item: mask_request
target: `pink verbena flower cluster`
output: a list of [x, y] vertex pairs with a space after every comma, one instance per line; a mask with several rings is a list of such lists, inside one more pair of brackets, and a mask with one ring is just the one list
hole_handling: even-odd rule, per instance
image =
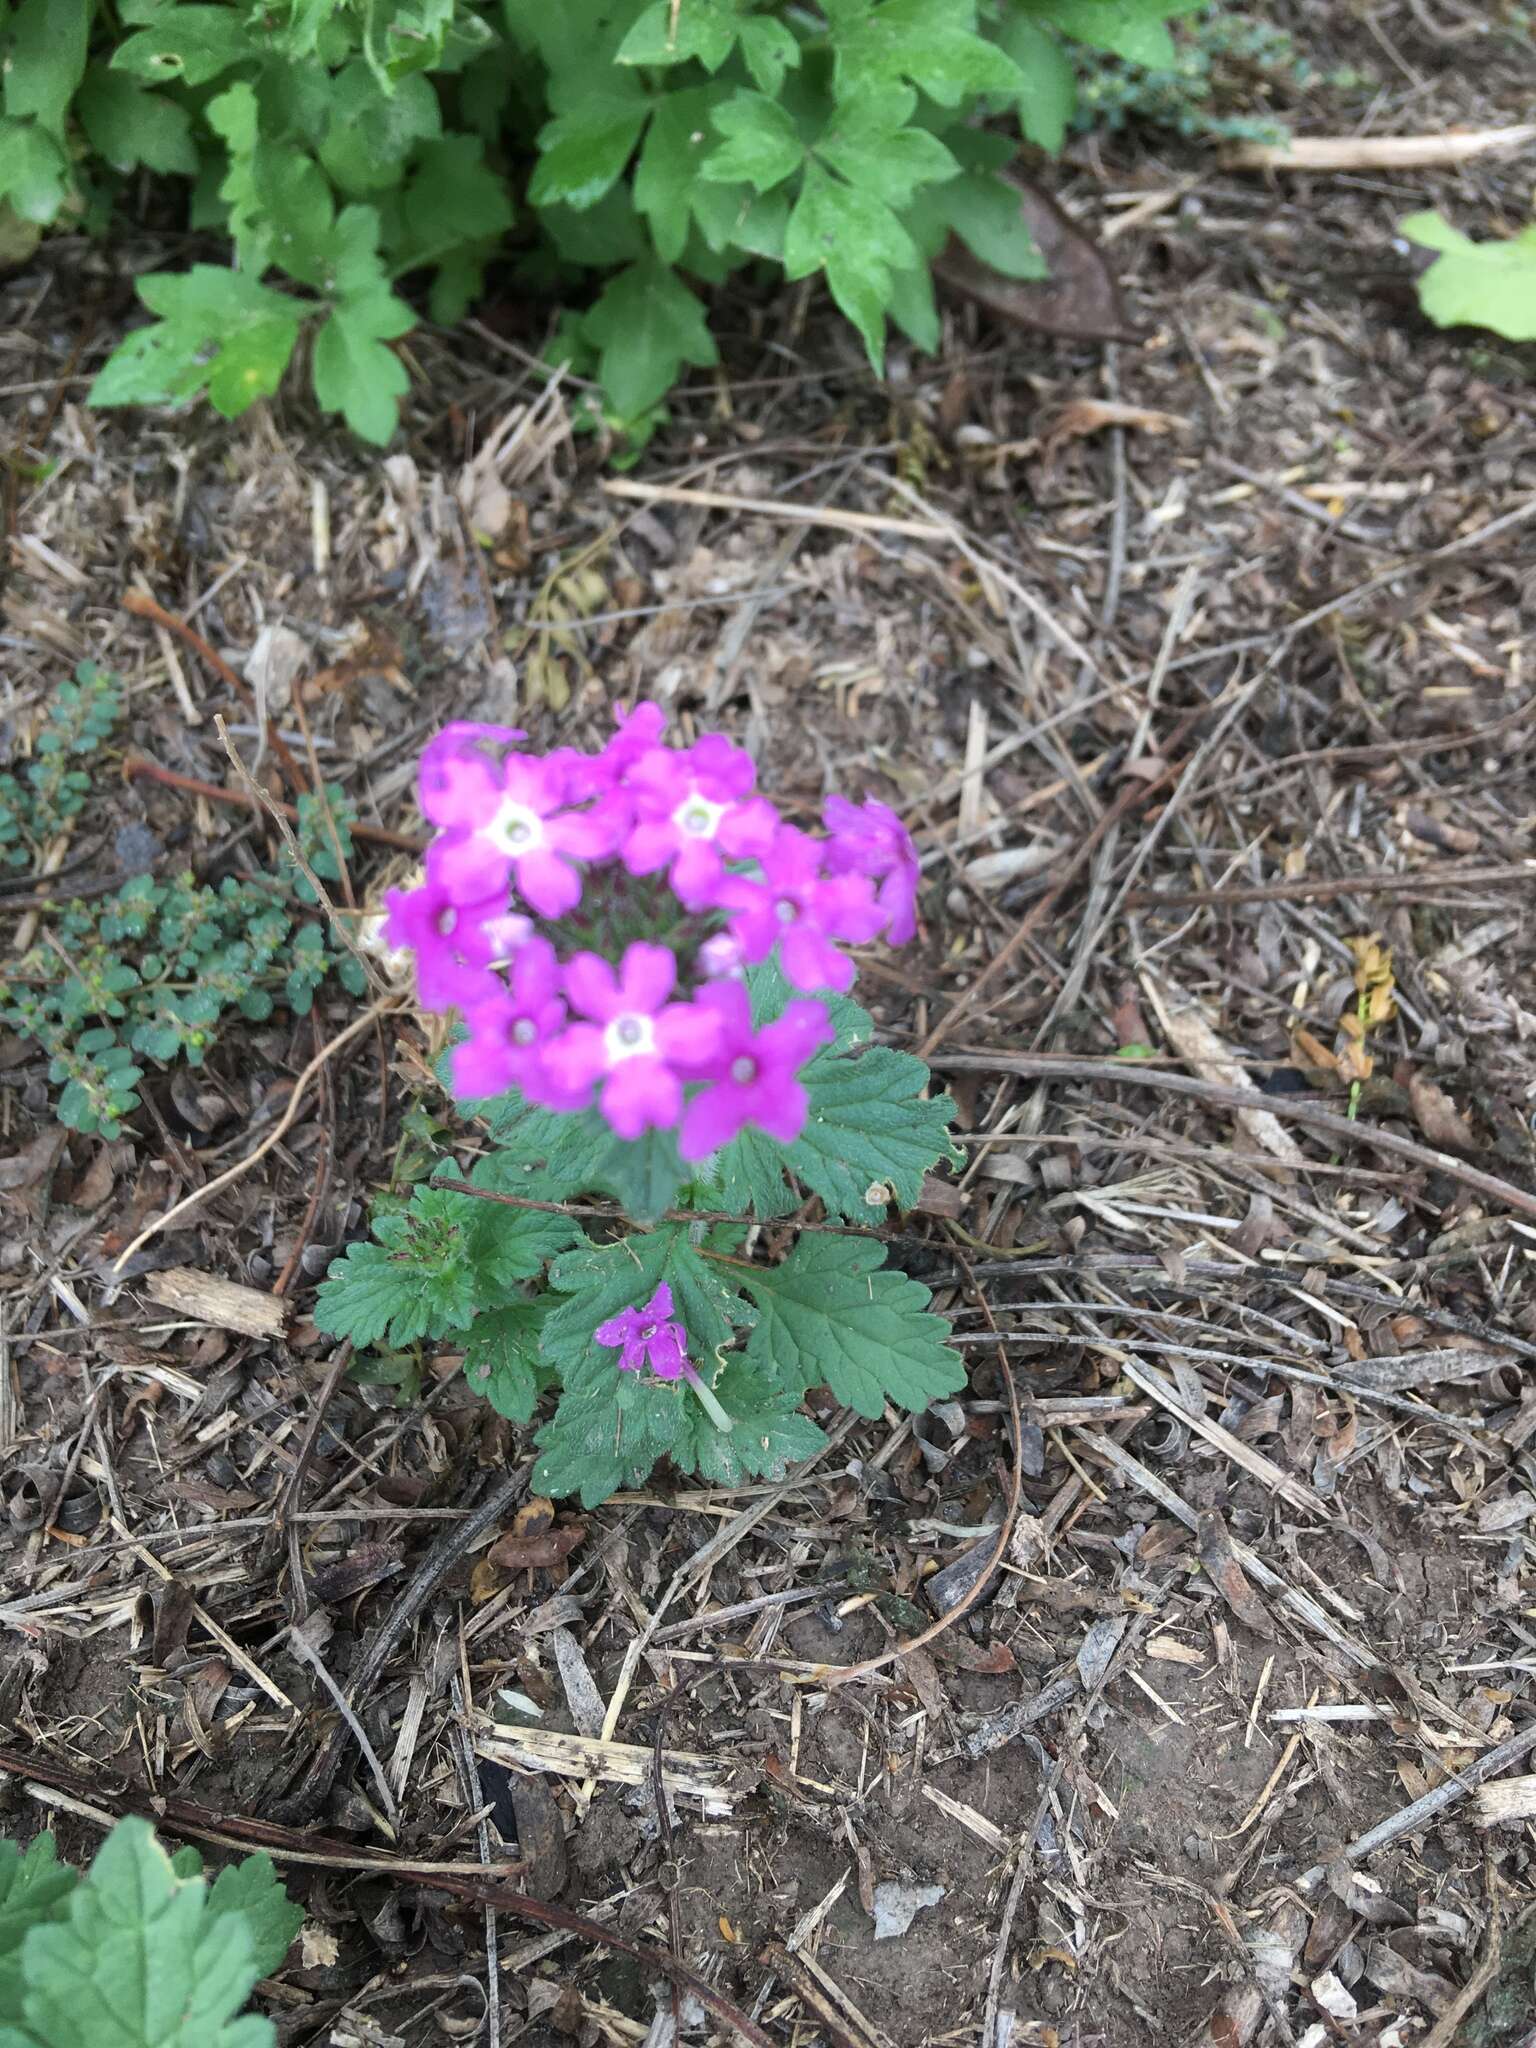
[[706, 734], [687, 747], [666, 746], [661, 707], [642, 701], [595, 756], [564, 747], [542, 756], [519, 751], [520, 731], [477, 724], [451, 724], [429, 744], [421, 760], [420, 803], [436, 828], [420, 886], [387, 897], [386, 937], [414, 954], [420, 999], [428, 1009], [460, 1011], [469, 1035], [452, 1054], [455, 1092], [474, 1099], [516, 1088], [530, 1101], [561, 1112], [596, 1105], [621, 1139], [675, 1126], [683, 1158], [698, 1161], [753, 1124], [784, 1144], [799, 1136], [809, 1109], [800, 1069], [834, 1034], [824, 1003], [795, 999], [774, 1023], [754, 1028], [742, 970], [775, 954], [786, 980], [799, 991], [847, 990], [855, 970], [843, 947], [879, 937], [902, 944], [916, 932], [917, 853], [899, 817], [882, 803], [827, 799], [824, 838], [799, 830], [756, 790], [752, 758], [723, 735]]

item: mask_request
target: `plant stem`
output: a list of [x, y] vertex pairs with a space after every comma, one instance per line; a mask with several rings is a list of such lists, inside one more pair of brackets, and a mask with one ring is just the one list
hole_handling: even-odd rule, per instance
[[733, 1418], [725, 1411], [705, 1382], [692, 1366], [684, 1364], [684, 1376], [693, 1388], [706, 1412], [716, 1428], [724, 1433], [729, 1433], [734, 1426]]
[[[255, 805], [240, 793], [166, 768], [144, 756], [131, 753], [124, 758], [122, 771], [125, 779], [151, 779], [169, 787], [219, 803], [255, 810]], [[415, 853], [424, 851], [424, 842], [415, 836], [361, 823], [351, 823], [350, 828], [353, 838]], [[281, 804], [277, 806], [290, 821], [297, 822], [299, 814], [293, 805]]]

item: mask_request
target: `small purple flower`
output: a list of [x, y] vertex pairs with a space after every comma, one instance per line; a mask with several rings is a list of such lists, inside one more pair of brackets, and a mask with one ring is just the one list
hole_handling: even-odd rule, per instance
[[669, 1285], [663, 1281], [643, 1308], [629, 1307], [594, 1329], [594, 1341], [608, 1347], [622, 1347], [617, 1370], [638, 1372], [648, 1368], [659, 1379], [673, 1381], [692, 1371], [686, 1356], [687, 1338], [682, 1324], [673, 1319], [673, 1296]]
[[597, 758], [614, 779], [623, 776], [648, 753], [660, 746], [666, 726], [666, 712], [654, 700], [641, 700], [627, 710], [617, 706], [614, 715], [617, 729]]
[[456, 822], [463, 806], [493, 773], [499, 756], [527, 736], [520, 730], [471, 721], [453, 721], [436, 734], [423, 751], [419, 766], [419, 797], [424, 817], [440, 826]]
[[621, 1139], [635, 1140], [647, 1129], [674, 1126], [682, 1108], [682, 1087], [678, 1069], [707, 1059], [719, 1033], [719, 1018], [696, 1004], [667, 1002], [676, 981], [676, 960], [667, 948], [637, 941], [626, 949], [617, 974], [611, 964], [591, 952], [578, 954], [565, 969], [565, 990], [572, 1006], [587, 1022], [574, 1024], [548, 1047], [545, 1066], [558, 1086], [581, 1099], [601, 1079], [600, 1109]]
[[696, 1071], [710, 1083], [689, 1101], [683, 1115], [678, 1148], [684, 1160], [700, 1160], [727, 1144], [749, 1123], [784, 1145], [794, 1142], [804, 1128], [810, 1103], [798, 1073], [817, 1048], [836, 1036], [825, 1006], [809, 999], [791, 1002], [778, 1020], [754, 1032], [748, 993], [740, 983], [723, 982], [701, 991], [698, 1003], [720, 1018], [719, 1041], [711, 1058]]
[[438, 841], [427, 851], [422, 884], [408, 891], [386, 891], [385, 937], [391, 946], [408, 949], [414, 954], [418, 996], [424, 1008], [441, 1012], [487, 992], [491, 979], [487, 970], [498, 950], [487, 929], [505, 913], [505, 894], [475, 902], [462, 900], [443, 880]]
[[469, 1100], [497, 1096], [514, 1086], [531, 1100], [556, 1109], [576, 1108], [585, 1098], [585, 1091], [570, 1096], [545, 1070], [545, 1050], [565, 1024], [566, 1006], [561, 997], [561, 973], [554, 949], [546, 939], [529, 938], [513, 955], [507, 984], [487, 974], [485, 993], [463, 1005], [469, 1037], [453, 1049], [452, 1066], [455, 1095]]
[[854, 978], [854, 966], [831, 941], [860, 942], [874, 937], [885, 921], [868, 878], [856, 874], [826, 878], [821, 871], [821, 846], [794, 827], [782, 825], [760, 862], [761, 881], [729, 875], [721, 885], [718, 902], [734, 912], [728, 927], [748, 961], [763, 961], [777, 947], [783, 972], [793, 986], [806, 990], [847, 990]]
[[510, 880], [533, 909], [546, 917], [558, 917], [573, 909], [581, 898], [582, 880], [574, 860], [600, 858], [613, 852], [613, 830], [597, 814], [563, 809], [569, 791], [565, 764], [556, 756], [539, 759], [511, 754], [496, 770], [463, 777], [455, 788], [456, 813], [441, 843], [441, 872], [449, 890], [473, 900], [507, 889]]
[[876, 899], [886, 915], [886, 937], [891, 944], [907, 944], [916, 934], [915, 906], [922, 872], [913, 839], [895, 811], [872, 797], [859, 806], [839, 794], [827, 797], [822, 815], [831, 837], [823, 850], [824, 864], [831, 875], [854, 873], [881, 880]]
[[781, 820], [773, 804], [752, 794], [756, 770], [749, 755], [720, 735], [710, 734], [686, 750], [654, 749], [637, 761], [626, 777], [625, 790], [634, 803], [635, 822], [621, 848], [624, 864], [631, 874], [646, 875], [670, 864], [670, 885], [686, 908], [701, 909], [715, 904], [727, 861], [759, 858], [768, 851]]

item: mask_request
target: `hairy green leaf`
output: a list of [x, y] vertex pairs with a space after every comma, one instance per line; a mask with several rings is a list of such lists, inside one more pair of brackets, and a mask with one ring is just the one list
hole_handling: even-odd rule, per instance
[[532, 1417], [540, 1392], [552, 1376], [539, 1358], [542, 1327], [550, 1306], [549, 1296], [533, 1300], [518, 1300], [481, 1314], [462, 1338], [465, 1351], [464, 1373], [467, 1384], [485, 1397], [498, 1414], [516, 1423], [525, 1423]]
[[840, 1402], [871, 1418], [881, 1415], [886, 1400], [913, 1411], [964, 1385], [965, 1371], [959, 1356], [947, 1342], [947, 1325], [928, 1309], [929, 1290], [901, 1274], [879, 1269], [883, 1250], [877, 1242], [806, 1233], [780, 1267], [743, 1269], [739, 1279], [758, 1307], [759, 1319], [748, 1340], [747, 1357], [795, 1392], [826, 1383]]
[[0, 2037], [23, 2048], [218, 2048], [269, 2048], [275, 2037], [265, 2019], [236, 2017], [260, 1974], [277, 1966], [302, 1916], [278, 1891], [267, 1859], [225, 1875], [211, 1892], [201, 1875], [179, 1872], [144, 1820], [120, 1821], [104, 1841], [85, 1877], [71, 1890], [65, 1917], [33, 1927], [22, 1944], [18, 2026]]

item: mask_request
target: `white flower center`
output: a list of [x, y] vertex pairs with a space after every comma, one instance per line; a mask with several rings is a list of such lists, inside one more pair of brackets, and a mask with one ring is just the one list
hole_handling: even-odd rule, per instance
[[539, 815], [528, 806], [509, 799], [503, 801], [490, 821], [481, 828], [482, 835], [508, 858], [518, 859], [536, 850], [544, 841], [544, 824]]
[[703, 840], [713, 839], [727, 810], [727, 805], [713, 802], [696, 790], [691, 790], [672, 815], [672, 822], [678, 831], [686, 837]]
[[740, 1085], [748, 1085], [757, 1079], [758, 1067], [755, 1059], [747, 1055], [740, 1055], [732, 1060], [729, 1071], [731, 1081]]
[[626, 1059], [651, 1054], [655, 1049], [654, 1023], [651, 1017], [640, 1013], [625, 1013], [611, 1020], [605, 1028], [603, 1036], [605, 1052], [610, 1066]]
[[531, 1018], [519, 1017], [514, 1022], [510, 1035], [513, 1042], [521, 1046], [532, 1044], [538, 1036], [537, 1027]]
[[786, 924], [794, 922], [799, 915], [798, 906], [791, 900], [787, 898], [780, 898], [775, 905], [776, 915], [780, 922]]
[[654, 1340], [657, 1335], [657, 1325], [649, 1324], [641, 1328], [638, 1339], [643, 1343], [648, 1343]]
[[451, 935], [457, 925], [458, 913], [456, 906], [448, 903], [439, 910], [434, 921], [435, 929], [438, 935], [445, 938]]

